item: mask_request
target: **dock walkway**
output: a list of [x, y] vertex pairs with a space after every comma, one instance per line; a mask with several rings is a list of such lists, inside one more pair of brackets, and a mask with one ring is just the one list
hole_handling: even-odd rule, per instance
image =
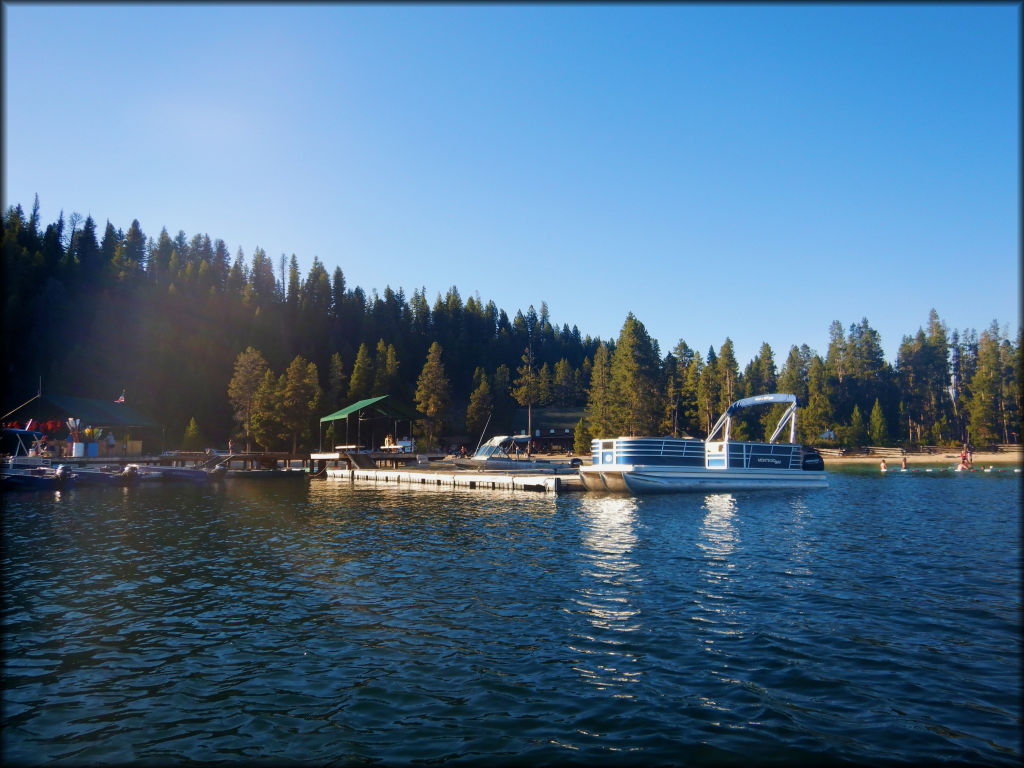
[[335, 479], [415, 486], [427, 486], [458, 487], [470, 489], [494, 489], [557, 493], [561, 491], [583, 490], [578, 474], [505, 473], [464, 470], [453, 472], [433, 470], [395, 469], [329, 468], [325, 471], [328, 479]]

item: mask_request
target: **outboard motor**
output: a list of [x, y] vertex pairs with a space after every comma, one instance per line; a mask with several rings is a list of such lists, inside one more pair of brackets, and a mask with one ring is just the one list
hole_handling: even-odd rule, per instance
[[63, 488], [73, 476], [71, 472], [66, 465], [60, 464], [55, 468], [55, 476], [59, 485]]
[[816, 449], [808, 447], [804, 447], [802, 460], [801, 469], [807, 471], [825, 471], [824, 462], [822, 457]]

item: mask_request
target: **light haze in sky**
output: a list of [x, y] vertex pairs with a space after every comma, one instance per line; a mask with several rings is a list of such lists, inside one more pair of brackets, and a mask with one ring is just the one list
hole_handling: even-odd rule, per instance
[[4, 208], [20, 203], [28, 214], [38, 193], [42, 226], [74, 211], [124, 230], [137, 218], [147, 236], [205, 233], [250, 257], [261, 246], [274, 261], [296, 254], [303, 278], [315, 257], [366, 291], [425, 289], [429, 304], [452, 287], [514, 314], [547, 301], [551, 321], [603, 339], [615, 338], [632, 311], [667, 354], [681, 338], [703, 355], [731, 337], [741, 368], [768, 342], [780, 368], [791, 346], [806, 344], [824, 356], [833, 319], [847, 328], [864, 317], [880, 334], [887, 358], [936, 311], [951, 329], [985, 329], [994, 321], [1014, 339], [1020, 324], [1020, 4], [938, 5], [312, 5], [225, 4], [81, 5], [4, 3]]

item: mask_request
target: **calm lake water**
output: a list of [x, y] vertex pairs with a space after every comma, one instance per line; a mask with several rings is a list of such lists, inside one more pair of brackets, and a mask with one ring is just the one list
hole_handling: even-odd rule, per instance
[[1014, 766], [1021, 760], [1021, 474], [880, 473], [832, 472], [829, 490], [645, 497], [400, 489], [338, 481], [232, 481], [204, 488], [177, 486], [74, 490], [62, 493], [3, 496], [3, 757], [6, 763], [256, 763], [655, 764], [955, 762]]

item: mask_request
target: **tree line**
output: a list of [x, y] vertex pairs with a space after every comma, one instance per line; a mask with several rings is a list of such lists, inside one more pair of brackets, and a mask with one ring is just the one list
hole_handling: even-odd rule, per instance
[[[894, 366], [883, 359], [880, 337], [865, 319], [846, 327], [834, 320], [824, 357], [805, 345], [792, 345], [781, 362], [768, 344], [741, 369], [730, 339], [701, 355], [682, 340], [664, 356], [639, 319], [629, 314], [617, 339], [584, 337], [576, 326], [552, 324], [546, 302], [510, 314], [476, 295], [464, 299], [455, 285], [429, 302], [425, 289], [370, 291], [348, 285], [340, 265], [331, 271], [317, 258], [303, 276], [294, 254], [274, 260], [259, 246], [249, 255], [205, 234], [145, 236], [137, 219], [125, 231], [74, 213], [42, 226], [37, 197], [29, 214], [16, 204], [3, 213], [4, 359], [8, 400], [31, 395], [41, 379], [48, 390], [104, 399], [125, 391], [130, 402], [166, 426], [166, 447], [248, 439], [260, 447], [297, 450], [317, 446], [319, 417], [366, 397], [384, 394], [416, 406], [423, 415], [420, 439], [431, 444], [444, 434], [520, 431], [516, 407], [584, 408], [576, 439], [623, 434], [705, 434], [726, 405], [740, 397], [772, 391], [794, 392], [801, 401], [800, 441], [818, 444], [830, 429], [840, 445], [1019, 442], [1021, 406], [1021, 331], [1013, 340], [994, 322], [982, 332], [949, 330], [933, 309], [925, 326], [902, 339]], [[737, 437], [761, 438], [772, 415], [743, 414], [732, 426]]]

